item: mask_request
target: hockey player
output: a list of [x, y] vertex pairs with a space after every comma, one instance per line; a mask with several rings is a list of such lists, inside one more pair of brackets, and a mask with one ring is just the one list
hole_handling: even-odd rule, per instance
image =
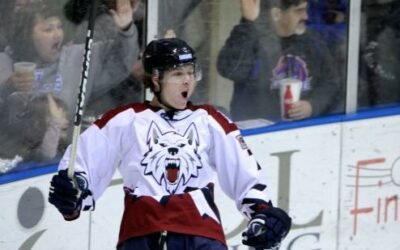
[[51, 180], [49, 202], [57, 208], [66, 220], [73, 220], [79, 217], [81, 210], [88, 210], [107, 188], [117, 168], [122, 174], [125, 193], [125, 206], [119, 234], [118, 250], [146, 250], [155, 249], [194, 250], [199, 249], [226, 250], [227, 248], [218, 210], [214, 202], [213, 184], [217, 179], [225, 193], [236, 202], [238, 209], [250, 219], [247, 230], [243, 234], [243, 243], [258, 249], [277, 249], [291, 227], [291, 218], [282, 210], [273, 206], [267, 193], [267, 186], [259, 177], [260, 168], [234, 124], [210, 105], [193, 105], [189, 100], [200, 77], [194, 52], [185, 42], [176, 38], [154, 40], [146, 47], [143, 57], [143, 63], [146, 74], [144, 81], [155, 94], [152, 100], [117, 108], [106, 113], [82, 134], [79, 139], [75, 169], [75, 177], [79, 191], [74, 189], [73, 180], [68, 178], [67, 171], [70, 149], [67, 150], [59, 165], [59, 171]]

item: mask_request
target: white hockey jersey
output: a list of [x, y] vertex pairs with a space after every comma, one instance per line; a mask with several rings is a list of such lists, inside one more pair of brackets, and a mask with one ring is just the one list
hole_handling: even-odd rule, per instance
[[[109, 184], [114, 173], [118, 168], [123, 178], [123, 183], [126, 194], [124, 214], [121, 224], [119, 242], [123, 242], [129, 238], [166, 230], [172, 232], [209, 237], [225, 243], [224, 235], [218, 210], [213, 200], [213, 183], [218, 179], [220, 186], [229, 197], [235, 200], [239, 210], [249, 217], [258, 209], [263, 208], [269, 201], [265, 184], [259, 178], [260, 168], [244, 141], [237, 126], [210, 105], [195, 106], [188, 102], [187, 110], [177, 111], [171, 118], [163, 109], [152, 107], [148, 101], [138, 104], [133, 104], [112, 110], [98, 120], [81, 135], [78, 141], [77, 158], [74, 171], [82, 171], [86, 174], [93, 197], [88, 197], [82, 206], [90, 206], [92, 201], [98, 199]], [[60, 163], [59, 169], [67, 169], [70, 152], [69, 147]]]

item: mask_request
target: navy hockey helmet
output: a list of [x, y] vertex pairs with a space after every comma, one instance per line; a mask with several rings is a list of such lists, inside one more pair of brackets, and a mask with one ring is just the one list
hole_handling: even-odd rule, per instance
[[143, 54], [143, 64], [145, 72], [152, 75], [154, 69], [164, 70], [170, 68], [178, 67], [178, 66], [186, 64], [191, 63], [195, 65], [196, 61], [194, 50], [185, 42], [177, 38], [165, 38], [152, 41], [147, 46]]

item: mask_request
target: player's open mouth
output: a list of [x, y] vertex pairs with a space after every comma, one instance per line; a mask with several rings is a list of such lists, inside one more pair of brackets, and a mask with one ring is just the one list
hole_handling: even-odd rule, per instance
[[188, 91], [184, 91], [183, 93], [182, 91], [182, 96], [185, 98], [187, 98], [188, 95]]
[[173, 184], [177, 181], [179, 175], [180, 165], [180, 159], [175, 159], [167, 158], [165, 162], [166, 173], [168, 181]]

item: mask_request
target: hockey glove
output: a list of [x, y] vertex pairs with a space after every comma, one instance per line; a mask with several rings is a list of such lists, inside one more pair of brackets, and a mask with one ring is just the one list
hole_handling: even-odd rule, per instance
[[68, 177], [67, 170], [60, 170], [58, 174], [54, 175], [50, 183], [49, 202], [55, 206], [64, 217], [65, 220], [73, 220], [79, 217], [82, 204], [82, 200], [91, 195], [91, 191], [88, 188], [88, 183], [82, 172], [75, 172], [75, 176], [78, 189], [74, 188], [73, 180]]
[[243, 239], [243, 244], [253, 247], [258, 250], [265, 249], [270, 249], [274, 250], [278, 250], [281, 242], [289, 232], [291, 225], [291, 219], [286, 212], [279, 208], [274, 207], [270, 207], [259, 212], [255, 214], [253, 218], [249, 222], [246, 231], [242, 233]]

